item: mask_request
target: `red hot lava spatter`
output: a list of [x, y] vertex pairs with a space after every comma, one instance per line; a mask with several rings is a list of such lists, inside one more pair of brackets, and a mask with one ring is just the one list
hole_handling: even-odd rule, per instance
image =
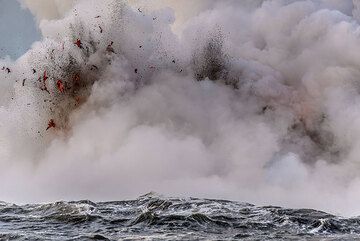
[[57, 83], [57, 87], [60, 93], [64, 93], [65, 87], [64, 89], [64, 85], [62, 81], [63, 80], [58, 80]]
[[52, 128], [56, 128], [56, 125], [53, 119], [50, 119], [48, 123], [48, 126], [46, 130], [48, 130]]

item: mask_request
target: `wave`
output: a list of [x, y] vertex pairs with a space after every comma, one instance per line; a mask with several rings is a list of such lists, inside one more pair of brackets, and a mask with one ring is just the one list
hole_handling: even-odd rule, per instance
[[3, 237], [14, 240], [20, 240], [24, 238], [82, 240], [116, 240], [125, 238], [131, 240], [143, 238], [161, 240], [200, 240], [214, 240], [251, 239], [256, 236], [260, 240], [269, 240], [306, 238], [313, 239], [351, 239], [358, 238], [360, 233], [359, 225], [360, 219], [356, 218], [347, 219], [311, 209], [287, 209], [271, 206], [262, 207], [244, 203], [221, 200], [190, 198], [169, 198], [151, 193], [132, 200], [94, 203], [90, 201], [66, 202], [59, 202], [47, 204], [18, 206], [10, 204], [0, 208], [0, 233]]

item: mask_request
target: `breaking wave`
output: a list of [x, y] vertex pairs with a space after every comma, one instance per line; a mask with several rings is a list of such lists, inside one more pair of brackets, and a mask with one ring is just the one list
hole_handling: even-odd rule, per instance
[[0, 207], [0, 238], [14, 240], [34, 239], [39, 240], [56, 240], [60, 239], [73, 240], [137, 240], [141, 239], [154, 240], [253, 240], [254, 236], [259, 240], [285, 240], [302, 238], [315, 240], [322, 239], [358, 239], [359, 227], [359, 218], [348, 219], [309, 209], [285, 209], [271, 206], [259, 207], [250, 204], [219, 200], [188, 198], [184, 199], [163, 197], [153, 194], [148, 194], [134, 200], [94, 203], [90, 201], [68, 202], [62, 202], [40, 205], [28, 205], [20, 206], [3, 203]]

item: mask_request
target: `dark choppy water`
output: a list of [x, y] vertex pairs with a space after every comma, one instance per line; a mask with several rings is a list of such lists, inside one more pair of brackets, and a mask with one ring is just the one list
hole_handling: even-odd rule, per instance
[[185, 199], [165, 198], [149, 194], [135, 200], [94, 203], [90, 201], [68, 202], [62, 202], [40, 205], [27, 205], [21, 206], [5, 203], [0, 203], [0, 240], [232, 240], [236, 239], [255, 240], [345, 240], [360, 239], [360, 219], [356, 218], [347, 219], [314, 210], [304, 209], [293, 210], [276, 207], [258, 207], [250, 204], [218, 200], [201, 199], [191, 198]]

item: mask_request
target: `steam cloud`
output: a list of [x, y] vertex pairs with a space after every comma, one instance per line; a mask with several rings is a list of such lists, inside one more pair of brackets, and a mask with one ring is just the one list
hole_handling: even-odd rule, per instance
[[[152, 190], [166, 195], [207, 197], [232, 199], [260, 204], [271, 204], [295, 207], [310, 207], [347, 215], [358, 215], [360, 196], [360, 108], [360, 52], [359, 1], [344, 0], [194, 1], [119, 1], [113, 0], [41, 1], [24, 0], [23, 4], [37, 17], [44, 39], [16, 61], [0, 60], [1, 66], [5, 67], [0, 74], [0, 200], [22, 202], [50, 201], [60, 199], [85, 199], [102, 200], [132, 198]], [[65, 83], [65, 93], [60, 93], [56, 87], [58, 79]], [[46, 129], [50, 118], [56, 122], [56, 128]], [[43, 77], [45, 70], [48, 76], [45, 91]]]

